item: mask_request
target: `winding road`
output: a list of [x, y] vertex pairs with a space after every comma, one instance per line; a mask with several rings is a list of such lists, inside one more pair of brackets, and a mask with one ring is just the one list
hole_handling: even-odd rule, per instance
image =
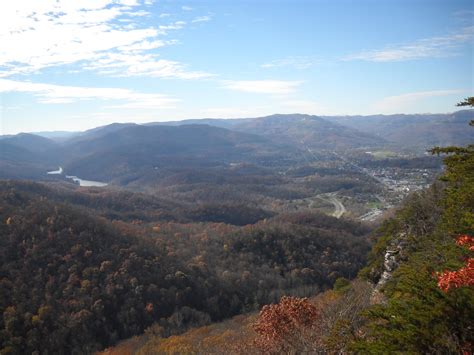
[[340, 200], [338, 200], [334, 193], [329, 193], [327, 194], [323, 194], [316, 196], [320, 199], [333, 204], [335, 208], [335, 210], [332, 215], [333, 217], [340, 218], [346, 211], [346, 209]]

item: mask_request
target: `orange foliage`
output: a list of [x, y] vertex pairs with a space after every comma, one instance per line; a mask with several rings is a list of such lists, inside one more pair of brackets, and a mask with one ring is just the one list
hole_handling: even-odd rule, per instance
[[438, 287], [447, 292], [451, 288], [457, 288], [465, 286], [474, 286], [474, 258], [469, 258], [464, 268], [454, 271], [446, 271], [439, 275], [438, 276]]
[[459, 235], [457, 240], [456, 243], [457, 245], [462, 246], [467, 246], [470, 251], [474, 251], [474, 237], [472, 237], [468, 235]]
[[[445, 271], [438, 275], [438, 287], [446, 292], [451, 288], [457, 288], [465, 286], [474, 286], [474, 258], [469, 258], [466, 263], [464, 267], [458, 270], [454, 271]], [[460, 246], [466, 246], [470, 251], [474, 251], [474, 237], [467, 235], [459, 235], [457, 239], [456, 244]]]
[[317, 322], [320, 318], [320, 311], [306, 298], [300, 298], [283, 296], [278, 304], [265, 306], [261, 310], [259, 317], [254, 325], [254, 329], [258, 335], [256, 341], [256, 345], [263, 351], [267, 353], [284, 352], [289, 349], [307, 351], [311, 350], [311, 333], [315, 334]]

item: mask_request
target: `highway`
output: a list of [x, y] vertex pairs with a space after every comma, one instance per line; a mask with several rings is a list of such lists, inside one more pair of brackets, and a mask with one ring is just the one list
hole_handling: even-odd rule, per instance
[[332, 214], [333, 217], [340, 218], [346, 211], [346, 209], [340, 200], [338, 199], [337, 198], [335, 193], [329, 193], [325, 194], [321, 194], [316, 197], [320, 199], [333, 204], [335, 209], [333, 213]]

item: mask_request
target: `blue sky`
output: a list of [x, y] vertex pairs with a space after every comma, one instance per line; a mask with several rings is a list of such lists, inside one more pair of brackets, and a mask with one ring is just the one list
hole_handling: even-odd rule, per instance
[[337, 115], [446, 112], [455, 111], [454, 103], [473, 94], [474, 8], [472, 1], [450, 0], [378, 0], [250, 1], [80, 0], [16, 0], [0, 2], [0, 134], [52, 130], [82, 130], [114, 122], [144, 122], [216, 117], [228, 118], [261, 116], [276, 113], [304, 113], [320, 115]]

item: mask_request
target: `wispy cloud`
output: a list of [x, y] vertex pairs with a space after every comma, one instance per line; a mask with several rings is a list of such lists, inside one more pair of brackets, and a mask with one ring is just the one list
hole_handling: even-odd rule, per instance
[[[159, 73], [154, 66], [163, 67], [163, 59], [158, 57], [156, 49], [160, 47], [175, 44], [176, 40], [165, 38], [173, 31], [181, 30], [186, 26], [186, 22], [180, 21], [154, 26], [140, 19], [150, 15], [146, 10], [151, 1], [141, 0], [83, 0], [79, 1], [59, 0], [19, 0], [12, 2], [0, 2], [0, 77], [6, 77], [16, 74], [25, 74], [38, 72], [45, 68], [70, 64], [79, 64], [86, 68], [104, 71], [97, 63], [101, 63], [115, 56], [122, 60], [118, 66], [131, 75], [136, 69], [126, 67], [128, 62], [134, 63], [140, 55], [145, 61], [145, 66], [150, 68], [157, 77]], [[188, 75], [185, 74], [185, 65], [170, 60], [176, 69], [177, 78], [190, 79], [203, 77], [192, 72]], [[173, 72], [167, 70], [164, 77], [171, 77]]]
[[169, 33], [167, 32], [174, 30], [178, 30], [183, 29], [186, 24], [186, 22], [184, 21], [177, 21], [173, 23], [168, 25], [161, 25], [158, 27], [160, 35], [165, 35]]
[[425, 58], [444, 57], [456, 55], [458, 50], [463, 44], [472, 42], [474, 38], [474, 26], [465, 27], [457, 32], [445, 36], [441, 36], [422, 39], [411, 43], [389, 46], [385, 48], [381, 49], [365, 51], [344, 57], [343, 60], [358, 60], [376, 62], [389, 62], [413, 60]]
[[302, 81], [293, 81], [271, 80], [251, 80], [239, 81], [231, 80], [227, 80], [222, 82], [223, 87], [227, 89], [239, 91], [252, 93], [271, 94], [276, 94], [278, 95], [291, 93], [295, 91], [297, 87], [303, 83]]
[[192, 11], [193, 9], [192, 7], [188, 6], [183, 6], [180, 8], [184, 11]]
[[200, 16], [195, 18], [191, 21], [192, 23], [207, 22], [211, 20], [211, 16]]
[[95, 100], [108, 101], [114, 103], [114, 108], [143, 108], [145, 109], [172, 108], [179, 100], [163, 94], [158, 94], [142, 93], [127, 89], [117, 88], [105, 88], [83, 87], [67, 86], [28, 82], [5, 79], [0, 79], [0, 93], [12, 92], [29, 93], [35, 96], [39, 103], [48, 104], [65, 104], [88, 100]]
[[100, 74], [109, 76], [122, 77], [141, 77], [145, 76], [149, 77], [168, 78], [191, 79], [211, 78], [214, 75], [204, 72], [187, 70], [187, 67], [180, 62], [157, 58], [156, 55], [135, 54], [133, 53], [111, 53], [84, 67], [84, 69], [96, 71]]
[[456, 89], [454, 90], [440, 90], [417, 92], [408, 93], [400, 95], [386, 97], [379, 101], [375, 103], [372, 107], [372, 111], [376, 113], [396, 113], [403, 112], [409, 110], [416, 105], [420, 103], [422, 100], [435, 97], [439, 97], [453, 95], [458, 95], [464, 93], [466, 90]]
[[261, 65], [262, 68], [273, 68], [290, 67], [298, 69], [307, 69], [313, 66], [318, 61], [312, 57], [302, 56], [290, 56], [285, 58], [271, 61], [267, 63]]

